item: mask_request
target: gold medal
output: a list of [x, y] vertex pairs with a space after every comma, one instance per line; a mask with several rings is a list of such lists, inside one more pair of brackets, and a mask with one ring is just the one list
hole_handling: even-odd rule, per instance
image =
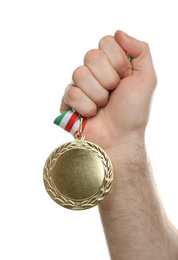
[[44, 185], [50, 197], [58, 204], [68, 209], [79, 210], [87, 209], [97, 205], [101, 201], [103, 200], [110, 190], [113, 180], [113, 167], [110, 158], [102, 148], [91, 142], [84, 140], [84, 135], [82, 132], [82, 122], [83, 118], [80, 118], [80, 124], [78, 133], [75, 136], [75, 140], [64, 144], [55, 149], [50, 155], [46, 161], [43, 173]]

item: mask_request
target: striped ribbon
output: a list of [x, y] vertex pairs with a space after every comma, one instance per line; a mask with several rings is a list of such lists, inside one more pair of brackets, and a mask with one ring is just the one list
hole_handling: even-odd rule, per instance
[[[69, 132], [73, 135], [74, 135], [78, 132], [80, 121], [80, 117], [78, 113], [71, 108], [70, 109], [66, 111], [55, 119], [53, 123], [59, 126], [68, 132]], [[87, 121], [87, 118], [83, 118], [82, 131], [83, 131]]]
[[125, 53], [130, 61], [131, 61], [131, 58], [129, 54], [125, 49], [124, 51]]
[[[71, 108], [70, 109], [66, 111], [55, 119], [53, 123], [59, 126], [68, 132], [69, 132], [73, 135], [74, 135], [78, 132], [80, 121], [80, 117], [78, 113]], [[83, 131], [87, 121], [87, 118], [83, 118], [82, 131]], [[125, 49], [124, 51], [125, 53], [130, 61], [131, 61], [131, 58], [129, 54]]]

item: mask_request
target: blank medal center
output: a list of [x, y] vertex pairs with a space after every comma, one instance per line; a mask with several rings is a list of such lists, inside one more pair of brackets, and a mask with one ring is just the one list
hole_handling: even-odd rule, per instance
[[93, 195], [98, 191], [102, 184], [104, 179], [104, 169], [102, 164], [100, 160], [95, 153], [82, 149], [73, 149], [64, 153], [58, 158], [53, 171], [53, 178], [56, 188], [65, 196], [69, 198], [78, 200], [82, 199], [86, 199]]

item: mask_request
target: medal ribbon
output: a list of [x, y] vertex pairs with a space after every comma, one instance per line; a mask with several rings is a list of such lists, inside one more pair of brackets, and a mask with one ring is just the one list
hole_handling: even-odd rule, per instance
[[[53, 123], [59, 126], [68, 132], [69, 132], [73, 135], [75, 135], [78, 131], [80, 123], [80, 117], [78, 113], [71, 108], [70, 109], [66, 111], [55, 119]], [[82, 131], [83, 131], [87, 121], [87, 118], [83, 118]]]
[[130, 61], [131, 61], [131, 58], [129, 54], [125, 49], [124, 51], [125, 53]]
[[[59, 116], [54, 120], [54, 124], [58, 125], [59, 126], [68, 132], [70, 132], [73, 136], [77, 134], [79, 128], [80, 122], [80, 117], [78, 113], [74, 110], [71, 107], [70, 109], [66, 111]], [[87, 118], [83, 118], [82, 128], [82, 132], [83, 131], [87, 121]], [[130, 61], [131, 61], [131, 58], [129, 54], [125, 49], [124, 51], [125, 53]]]

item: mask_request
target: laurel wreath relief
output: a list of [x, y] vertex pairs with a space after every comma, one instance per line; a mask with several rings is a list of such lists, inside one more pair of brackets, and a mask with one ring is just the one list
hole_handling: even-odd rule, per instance
[[[50, 196], [54, 201], [60, 205], [69, 209], [80, 210], [87, 209], [91, 207], [96, 206], [99, 202], [103, 200], [109, 191], [110, 191], [113, 180], [113, 168], [110, 159], [103, 149], [91, 142], [85, 141], [74, 140], [74, 141], [64, 144], [57, 148], [51, 153], [46, 162], [44, 168], [43, 174], [44, 184], [47, 191]], [[92, 196], [84, 200], [75, 200], [68, 198], [58, 191], [58, 190], [55, 186], [52, 176], [52, 171], [56, 161], [60, 156], [62, 154], [72, 149], [83, 149], [91, 151], [97, 155], [100, 159], [103, 165], [104, 171], [104, 178], [103, 183], [99, 191]]]

